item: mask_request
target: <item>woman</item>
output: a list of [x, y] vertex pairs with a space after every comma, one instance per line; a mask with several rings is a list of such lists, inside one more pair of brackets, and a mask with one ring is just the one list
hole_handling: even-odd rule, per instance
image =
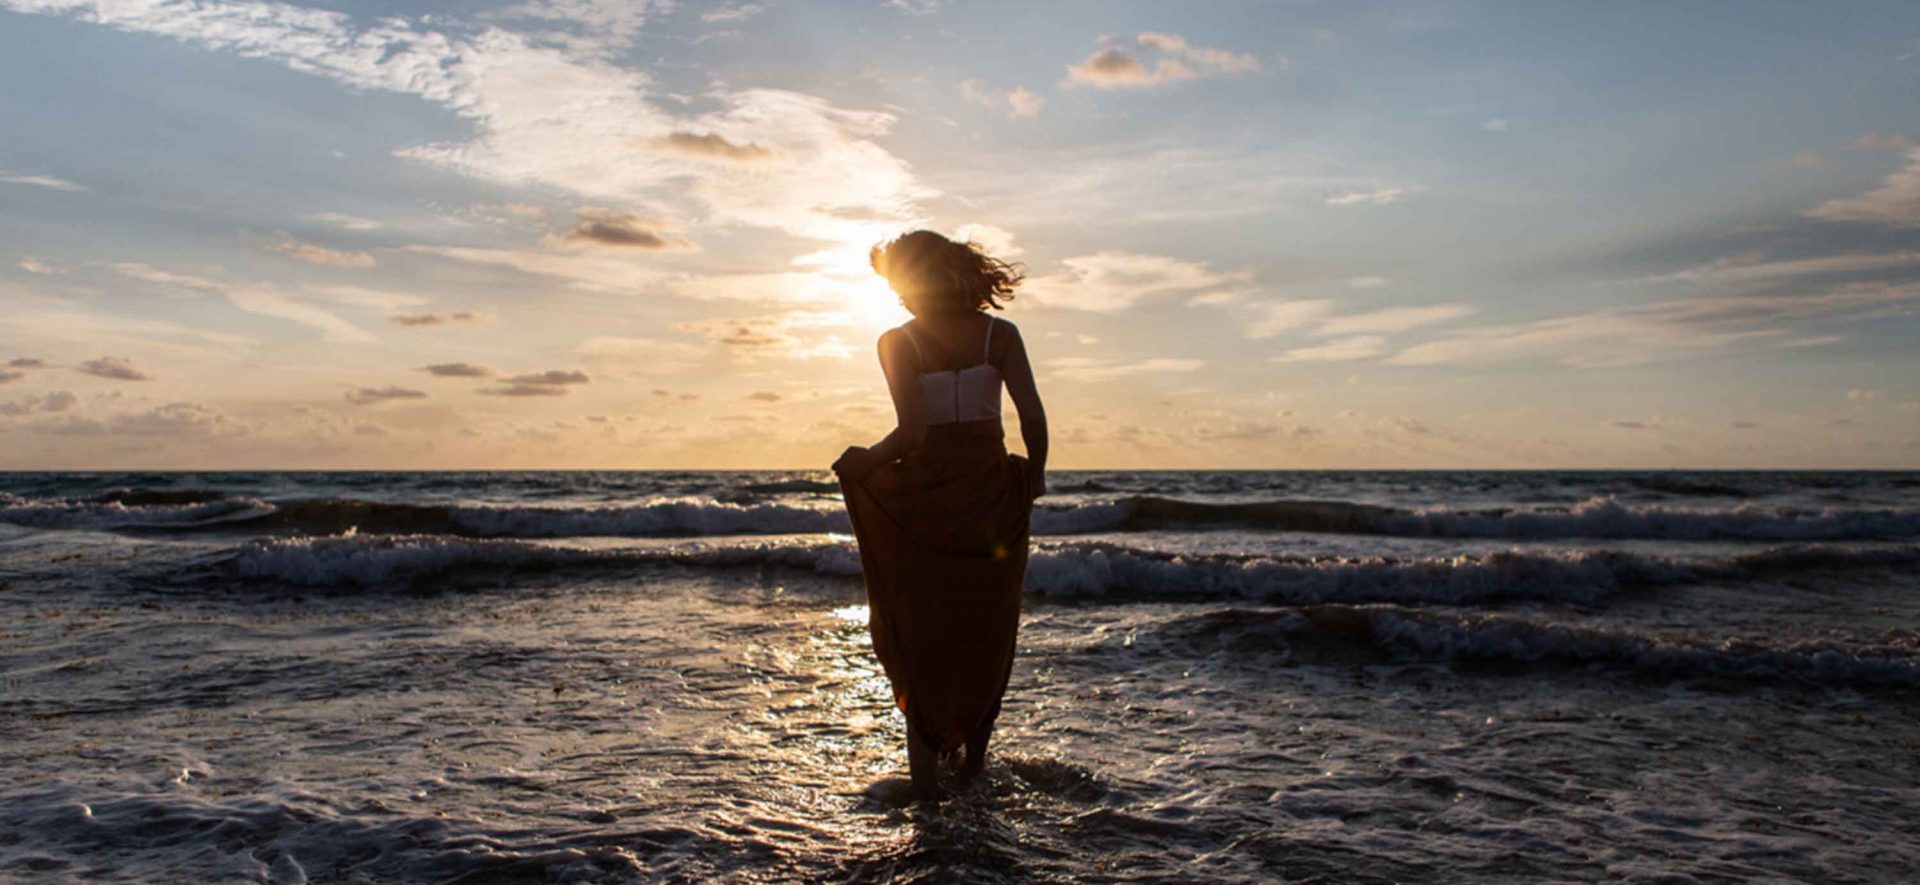
[[[938, 798], [938, 758], [965, 746], [963, 783], [979, 773], [1011, 668], [1028, 550], [1028, 524], [1033, 499], [1043, 494], [1048, 442], [1046, 420], [1024, 344], [1015, 325], [990, 315], [1023, 279], [1021, 269], [930, 231], [915, 231], [872, 249], [871, 264], [896, 292], [914, 319], [881, 335], [877, 348], [896, 414], [896, 428], [872, 448], [849, 447], [835, 464], [860, 551], [868, 594], [872, 642], [906, 720], [913, 797]], [[1000, 418], [1002, 382], [1018, 410], [1027, 458], [1007, 454]]]

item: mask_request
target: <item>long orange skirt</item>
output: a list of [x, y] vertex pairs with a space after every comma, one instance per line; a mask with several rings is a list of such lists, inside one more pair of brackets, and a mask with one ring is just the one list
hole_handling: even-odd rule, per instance
[[1027, 459], [1007, 453], [998, 420], [933, 426], [922, 446], [906, 458], [841, 485], [860, 553], [869, 602], [872, 643], [909, 725], [942, 753], [959, 748], [981, 726], [991, 724], [998, 715], [1014, 654], [1028, 550], [1030, 512]]

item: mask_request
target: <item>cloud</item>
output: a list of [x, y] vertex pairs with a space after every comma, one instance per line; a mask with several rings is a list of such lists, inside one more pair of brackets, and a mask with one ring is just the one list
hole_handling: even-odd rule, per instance
[[1049, 363], [1054, 377], [1067, 380], [1086, 381], [1100, 381], [1134, 376], [1192, 372], [1206, 364], [1200, 359], [1157, 358], [1135, 361], [1078, 357], [1056, 359]]
[[353, 343], [374, 343], [376, 338], [331, 312], [303, 301], [301, 297], [265, 283], [221, 281], [159, 269], [140, 263], [121, 263], [113, 266], [122, 275], [158, 285], [186, 289], [219, 296], [238, 309], [317, 328], [330, 340]]
[[[547, 28], [528, 33], [435, 17], [366, 16], [255, 0], [207, 0], [186, 5], [72, 1], [55, 4], [0, 0], [21, 11], [56, 14], [123, 31], [170, 37], [194, 47], [272, 61], [350, 88], [407, 93], [445, 107], [471, 125], [462, 140], [406, 147], [397, 154], [499, 184], [558, 188], [603, 206], [654, 206], [664, 194], [708, 223], [766, 228], [836, 242], [867, 242], [879, 237], [878, 227], [837, 219], [820, 207], [856, 205], [901, 218], [932, 191], [918, 183], [904, 162], [875, 142], [895, 123], [893, 114], [840, 108], [814, 96], [782, 90], [714, 88], [694, 115], [676, 115], [656, 103], [649, 75], [612, 64], [614, 51], [632, 40], [650, 6], [613, 0], [543, 0], [482, 17], [495, 21], [533, 22]], [[639, 152], [633, 146], [676, 132], [715, 133], [736, 144], [762, 145], [784, 158], [779, 164], [715, 163], [666, 151]]]
[[735, 143], [718, 134], [677, 131], [651, 142], [662, 149], [686, 157], [741, 163], [755, 163], [772, 161], [778, 158], [778, 154], [769, 148], [753, 143]]
[[1632, 430], [1656, 430], [1663, 429], [1657, 419], [1648, 421], [1614, 419], [1608, 421], [1607, 425], [1615, 429]]
[[48, 368], [50, 365], [45, 359], [22, 357], [9, 360], [6, 365], [11, 368], [25, 368], [29, 369]]
[[1442, 322], [1473, 313], [1472, 307], [1460, 304], [1445, 304], [1423, 307], [1388, 308], [1366, 313], [1337, 317], [1323, 321], [1315, 331], [1316, 335], [1347, 335], [1359, 333], [1397, 332]]
[[1024, 249], [1018, 245], [1014, 233], [1004, 228], [989, 224], [970, 223], [961, 225], [954, 230], [953, 236], [957, 241], [974, 243], [994, 257], [1002, 259], [1014, 258], [1024, 254]]
[[1272, 337], [1288, 330], [1317, 321], [1332, 309], [1333, 301], [1325, 299], [1299, 299], [1293, 300], [1260, 303], [1253, 305], [1255, 316], [1244, 328], [1248, 337], [1257, 338]]
[[753, 18], [764, 12], [766, 8], [763, 4], [753, 3], [734, 3], [721, 5], [709, 10], [701, 15], [702, 21], [711, 24], [740, 22]]
[[1784, 260], [1767, 260], [1763, 255], [1751, 254], [1719, 259], [1677, 272], [1648, 278], [1649, 282], [1689, 282], [1704, 285], [1720, 285], [1764, 283], [1806, 276], [1859, 274], [1904, 268], [1920, 268], [1920, 250], [1888, 253], [1857, 253]]
[[1510, 128], [1510, 121], [1505, 119], [1497, 118], [1487, 120], [1482, 127], [1484, 130], [1494, 132], [1507, 132]]
[[684, 238], [663, 230], [661, 223], [636, 214], [595, 207], [582, 207], [576, 211], [577, 223], [560, 238], [563, 244], [569, 246], [606, 246], [651, 251], [677, 251], [694, 249], [694, 244]]
[[1258, 58], [1217, 48], [1193, 46], [1180, 35], [1161, 32], [1140, 32], [1133, 41], [1141, 49], [1161, 55], [1150, 67], [1139, 58], [1115, 46], [1109, 46], [1068, 68], [1068, 85], [1088, 85], [1104, 89], [1142, 88], [1201, 77], [1240, 74], [1258, 70], [1262, 66]]
[[308, 215], [309, 219], [332, 225], [346, 230], [359, 231], [373, 230], [381, 227], [381, 223], [374, 220], [337, 212], [319, 212]]
[[370, 253], [355, 251], [339, 251], [316, 245], [289, 240], [267, 247], [272, 251], [311, 263], [340, 267], [361, 268], [373, 267], [378, 263]]
[[1845, 395], [1848, 400], [1855, 401], [1861, 401], [1874, 399], [1880, 396], [1880, 391], [1874, 389], [1860, 388], [1848, 389]]
[[1754, 294], [1683, 298], [1532, 321], [1469, 328], [1405, 349], [1386, 361], [1396, 365], [1490, 364], [1518, 360], [1544, 360], [1578, 368], [1619, 367], [1701, 355], [1739, 344], [1790, 347], [1809, 342], [1803, 337], [1791, 335], [1788, 328], [1794, 321], [1834, 321], [1911, 312], [1920, 301], [1920, 284], [1855, 283], [1844, 284], [1809, 294], [1767, 295]]
[[1387, 205], [1398, 201], [1406, 193], [1403, 188], [1391, 187], [1365, 191], [1349, 191], [1326, 198], [1324, 202], [1330, 206]]
[[1096, 52], [1080, 62], [1068, 67], [1068, 85], [1089, 85], [1103, 89], [1145, 88], [1179, 80], [1191, 79], [1196, 76], [1190, 68], [1175, 59], [1160, 59], [1153, 69], [1149, 69], [1136, 57], [1118, 48], [1109, 47]]
[[1376, 335], [1360, 335], [1335, 340], [1321, 345], [1290, 350], [1279, 356], [1272, 358], [1274, 362], [1334, 361], [1350, 361], [1376, 356], [1384, 352], [1386, 338]]
[[389, 317], [389, 321], [403, 326], [414, 327], [429, 327], [454, 324], [470, 324], [490, 321], [489, 315], [470, 311], [456, 311], [443, 313], [438, 312], [398, 314]]
[[1920, 147], [1906, 152], [1907, 165], [1886, 178], [1878, 188], [1860, 196], [1830, 200], [1804, 212], [1807, 216], [1829, 221], [1848, 221], [1883, 224], [1901, 227], [1920, 227]]
[[83, 192], [91, 190], [68, 179], [47, 175], [12, 174], [0, 170], [0, 183], [24, 185], [71, 192]]
[[768, 403], [777, 403], [784, 399], [780, 394], [768, 391], [759, 391], [748, 394], [745, 398], [754, 401]]
[[158, 436], [192, 438], [246, 433], [248, 428], [223, 413], [198, 403], [182, 401], [170, 403], [142, 411], [115, 414], [102, 419], [73, 415], [37, 422], [28, 426], [30, 430], [48, 434], [90, 436]]
[[153, 379], [151, 375], [135, 366], [129, 359], [107, 356], [83, 362], [75, 369], [82, 373], [115, 380], [136, 381], [144, 381]]
[[1381, 287], [1389, 284], [1391, 280], [1387, 277], [1375, 275], [1360, 275], [1347, 278], [1345, 282], [1349, 288], [1366, 289]]
[[502, 387], [480, 389], [480, 393], [487, 395], [509, 397], [554, 397], [567, 395], [568, 389], [561, 387], [540, 385], [510, 384]]
[[790, 313], [773, 316], [681, 323], [678, 330], [702, 335], [731, 357], [753, 360], [763, 358], [801, 360], [849, 358], [851, 351], [836, 335], [817, 340], [797, 333], [808, 324], [803, 315]]
[[586, 373], [578, 370], [549, 370], [540, 372], [518, 375], [504, 379], [504, 383], [518, 385], [560, 386], [575, 385], [582, 385], [590, 383], [591, 379]]
[[1156, 255], [1107, 251], [1064, 259], [1065, 271], [1029, 280], [1025, 288], [1038, 303], [1049, 307], [1093, 311], [1123, 311], [1144, 300], [1179, 295], [1195, 297], [1235, 295], [1243, 290], [1248, 278], [1245, 274], [1215, 272], [1203, 263]]
[[1870, 133], [1861, 136], [1848, 145], [1849, 149], [1855, 151], [1873, 151], [1877, 150], [1894, 151], [1908, 151], [1920, 146], [1910, 139], [1901, 135], [1881, 135], [1877, 133]]
[[356, 388], [348, 391], [343, 395], [347, 401], [355, 405], [368, 406], [397, 400], [426, 398], [427, 394], [422, 391], [393, 386], [381, 388]]
[[1005, 93], [989, 89], [979, 80], [969, 79], [960, 84], [961, 95], [969, 102], [992, 109], [1004, 108], [1009, 119], [1022, 119], [1036, 117], [1048, 102], [1044, 97], [1018, 85]]
[[17, 267], [26, 272], [39, 275], [54, 275], [64, 273], [61, 270], [29, 256], [20, 258], [16, 263]]
[[9, 402], [0, 402], [0, 415], [11, 416], [19, 416], [40, 413], [57, 413], [66, 411], [77, 405], [79, 401], [76, 395], [67, 391], [57, 391], [45, 397], [29, 396], [23, 399]]
[[13, 370], [0, 370], [0, 384], [10, 383], [24, 377], [26, 373]]
[[1804, 168], [1814, 168], [1826, 165], [1827, 161], [1825, 157], [1817, 153], [1803, 152], [1794, 155], [1790, 160], [1793, 165]]
[[435, 364], [422, 367], [421, 371], [440, 377], [480, 378], [491, 377], [496, 374], [495, 370], [483, 365], [460, 362]]

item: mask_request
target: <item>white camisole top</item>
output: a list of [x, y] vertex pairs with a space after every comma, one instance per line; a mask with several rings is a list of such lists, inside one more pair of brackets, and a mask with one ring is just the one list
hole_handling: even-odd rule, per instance
[[[962, 369], [919, 373], [918, 382], [928, 408], [929, 424], [941, 424], [999, 419], [1001, 415], [1002, 377], [998, 369], [990, 364], [990, 346], [996, 319], [990, 316], [981, 364]], [[901, 329], [907, 336], [921, 365], [925, 365], [924, 356], [911, 329], [904, 324]]]

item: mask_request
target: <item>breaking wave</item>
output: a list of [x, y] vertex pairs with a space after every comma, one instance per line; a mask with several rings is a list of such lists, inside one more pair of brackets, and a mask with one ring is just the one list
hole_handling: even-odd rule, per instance
[[[1783, 548], [1737, 557], [1688, 562], [1606, 550], [1554, 553], [1509, 551], [1427, 558], [1283, 558], [1212, 555], [1177, 555], [1098, 543], [1041, 544], [1029, 555], [1027, 591], [1050, 598], [1237, 599], [1275, 602], [1376, 601], [1463, 603], [1510, 599], [1592, 604], [1620, 589], [1767, 574], [1794, 569], [1907, 566], [1920, 562], [1920, 548]], [[836, 541], [593, 549], [515, 540], [423, 535], [393, 536], [344, 535], [314, 538], [256, 539], [237, 548], [231, 561], [239, 576], [305, 586], [367, 586], [417, 580], [469, 570], [610, 570], [667, 565], [701, 569], [784, 568], [844, 579], [861, 574], [855, 546]]]
[[[1226, 529], [1439, 538], [1524, 539], [1568, 538], [1803, 542], [1901, 539], [1920, 536], [1920, 510], [1893, 508], [1796, 509], [1745, 504], [1717, 510], [1629, 504], [1604, 496], [1563, 508], [1461, 510], [1448, 508], [1406, 509], [1332, 501], [1197, 502], [1154, 496], [1135, 496], [1115, 500], [1035, 507], [1032, 532], [1044, 536], [1136, 531]], [[0, 495], [0, 521], [45, 528], [149, 529], [238, 528], [294, 534], [371, 533], [455, 535], [478, 538], [550, 538], [807, 534], [850, 531], [845, 511], [830, 503], [736, 503], [703, 499], [654, 500], [636, 504], [558, 505], [414, 504], [343, 498], [300, 499], [271, 503], [253, 498], [182, 492], [141, 494], [120, 490], [84, 499], [27, 499]], [[778, 483], [781, 489], [816, 491], [817, 482]]]

